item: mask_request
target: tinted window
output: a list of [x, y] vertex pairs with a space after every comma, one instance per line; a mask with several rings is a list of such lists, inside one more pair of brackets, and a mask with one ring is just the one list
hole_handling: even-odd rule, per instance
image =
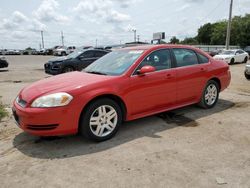
[[173, 53], [174, 53], [176, 59], [177, 67], [181, 67], [186, 66], [198, 64], [198, 59], [196, 54], [193, 50], [185, 49], [173, 49]]
[[209, 58], [208, 58], [205, 56], [199, 53], [197, 53], [197, 54], [199, 58], [199, 60], [201, 64], [208, 63], [209, 62]]
[[107, 54], [107, 52], [101, 51], [95, 51], [95, 57], [101, 57], [106, 54]]
[[171, 68], [171, 60], [170, 51], [167, 49], [164, 49], [160, 50], [153, 52], [144, 59], [141, 63], [137, 69], [138, 70], [142, 68], [143, 66], [148, 65], [152, 66], [156, 68], [156, 70], [162, 70]]
[[94, 52], [92, 51], [88, 51], [84, 52], [80, 57], [83, 58], [93, 58], [94, 56]]

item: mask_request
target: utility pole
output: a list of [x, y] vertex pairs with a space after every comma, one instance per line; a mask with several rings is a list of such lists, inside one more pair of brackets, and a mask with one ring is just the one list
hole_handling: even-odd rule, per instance
[[98, 39], [96, 39], [95, 47], [97, 48], [97, 45]]
[[140, 39], [140, 35], [137, 35], [137, 41], [138, 43]]
[[229, 15], [228, 23], [227, 28], [226, 43], [226, 50], [230, 49], [229, 48], [230, 42], [231, 28], [232, 15], [233, 1], [234, 0], [231, 0], [230, 4]]
[[41, 33], [42, 45], [43, 50], [44, 48], [44, 44], [43, 31], [41, 29]]
[[63, 31], [61, 31], [61, 34], [62, 46], [64, 46], [64, 38]]
[[136, 29], [132, 29], [132, 30], [134, 33], [134, 42], [136, 42]]

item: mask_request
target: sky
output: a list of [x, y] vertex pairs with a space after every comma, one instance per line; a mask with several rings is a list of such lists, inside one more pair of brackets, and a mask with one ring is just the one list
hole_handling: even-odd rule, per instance
[[[228, 18], [230, 0], [147, 0], [21, 0], [0, 0], [0, 49], [24, 49], [28, 47], [39, 49], [41, 42], [41, 31], [43, 31], [45, 48], [50, 48], [56, 45], [62, 45], [61, 34], [63, 32], [65, 46], [82, 46], [89, 45], [93, 46], [98, 45], [110, 45], [134, 41], [134, 29], [139, 37], [140, 41], [147, 42], [151, 42], [154, 32], [165, 32], [167, 42], [173, 36], [182, 39], [195, 36], [199, 27], [203, 24]], [[234, 0], [233, 15], [244, 15], [250, 12], [250, 0]]]

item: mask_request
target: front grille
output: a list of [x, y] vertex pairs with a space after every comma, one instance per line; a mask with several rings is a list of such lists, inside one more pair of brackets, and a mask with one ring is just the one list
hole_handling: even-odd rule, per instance
[[58, 127], [60, 125], [58, 124], [51, 124], [47, 125], [27, 125], [27, 129], [32, 130], [41, 131], [48, 130], [52, 130]]

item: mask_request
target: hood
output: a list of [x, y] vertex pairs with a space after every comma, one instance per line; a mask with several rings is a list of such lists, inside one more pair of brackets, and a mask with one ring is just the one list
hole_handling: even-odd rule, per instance
[[220, 58], [222, 59], [235, 57], [233, 56], [235, 55], [227, 54], [229, 55], [223, 54], [218, 54], [220, 55], [216, 55], [214, 56], [215, 60], [217, 58], [221, 59]]
[[56, 57], [49, 60], [49, 62], [54, 62], [67, 60], [68, 59], [67, 56], [62, 56], [64, 57]]
[[29, 103], [34, 100], [34, 99], [43, 95], [59, 92], [66, 92], [72, 95], [72, 91], [79, 90], [83, 88], [88, 86], [92, 86], [97, 83], [103, 82], [115, 78], [112, 76], [108, 76], [92, 74], [81, 72], [75, 71], [77, 72], [73, 72], [51, 77], [35, 82], [29, 86], [26, 87], [20, 92], [19, 97]]

